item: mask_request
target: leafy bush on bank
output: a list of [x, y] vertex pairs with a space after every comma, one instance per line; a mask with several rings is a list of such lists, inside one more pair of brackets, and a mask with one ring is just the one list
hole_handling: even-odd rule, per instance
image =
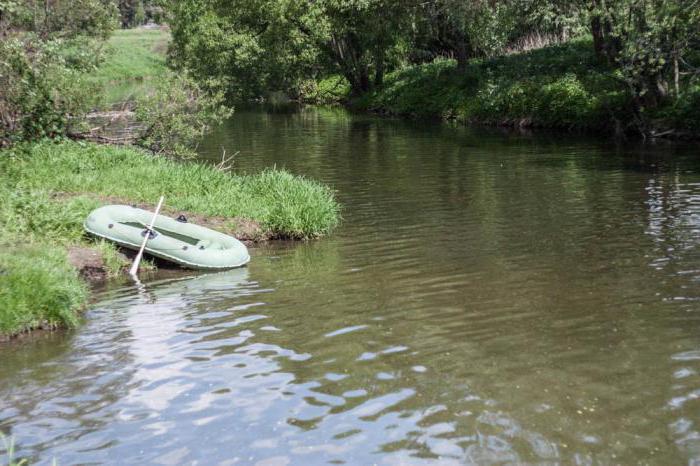
[[88, 66], [85, 49], [92, 44], [88, 40], [79, 47], [76, 43], [61, 40], [43, 41], [32, 35], [28, 35], [22, 38], [16, 37], [0, 41], [0, 123], [0, 147], [24, 140], [34, 140], [46, 137], [55, 137], [65, 135], [83, 122], [78, 116], [83, 116], [94, 107], [99, 100], [99, 87], [85, 78], [84, 69]]
[[232, 114], [232, 109], [224, 104], [224, 94], [220, 91], [208, 90], [187, 76], [170, 73], [165, 75], [154, 91], [138, 101], [136, 108], [136, 121], [143, 126], [137, 140], [138, 144], [155, 152], [176, 155], [183, 158], [196, 157], [195, 149], [197, 144], [208, 128], [220, 123]]

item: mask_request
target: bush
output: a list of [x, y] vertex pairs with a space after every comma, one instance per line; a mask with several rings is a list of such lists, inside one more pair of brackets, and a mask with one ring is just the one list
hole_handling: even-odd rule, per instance
[[319, 80], [309, 80], [302, 82], [298, 91], [300, 99], [304, 102], [311, 104], [322, 105], [341, 103], [348, 99], [350, 92], [350, 86], [347, 80], [343, 76], [337, 75], [332, 75]]
[[[82, 117], [95, 105], [99, 98], [99, 87], [87, 82], [82, 73], [80, 68], [85, 66], [86, 57], [78, 51], [80, 47], [77, 42], [71, 40], [69, 52], [63, 40], [43, 41], [29, 35], [23, 38], [13, 38], [0, 42], [0, 86], [3, 90], [0, 94], [0, 146], [6, 146], [18, 141], [62, 136], [82, 123]], [[70, 61], [76, 68], [69, 66]]]
[[[207, 90], [201, 85], [196, 83], [184, 73], [179, 75], [172, 74], [160, 82], [155, 91], [138, 102], [136, 110], [136, 120], [144, 127], [139, 139], [139, 144], [157, 153], [167, 153], [185, 158], [195, 156], [196, 143], [208, 128], [221, 122], [231, 114], [232, 110], [224, 104], [224, 96], [222, 92]], [[208, 89], [214, 89], [212, 84]]]

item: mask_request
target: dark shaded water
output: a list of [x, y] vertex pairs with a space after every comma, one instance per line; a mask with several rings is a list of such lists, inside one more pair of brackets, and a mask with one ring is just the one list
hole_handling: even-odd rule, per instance
[[234, 166], [248, 172], [274, 165], [333, 184], [344, 207], [344, 225], [330, 238], [298, 245], [272, 245], [254, 250], [250, 268], [218, 274], [152, 280], [141, 290], [126, 284], [104, 291], [87, 315], [86, 324], [71, 335], [54, 335], [12, 346], [0, 352], [0, 429], [15, 436], [20, 455], [43, 461], [56, 457], [60, 463], [185, 464], [509, 464], [700, 464], [700, 155], [676, 146], [605, 145], [582, 139], [518, 136], [434, 125], [351, 117], [340, 111], [312, 110], [294, 114], [237, 113], [231, 124], [207, 140], [201, 152], [214, 161], [224, 146], [229, 154], [240, 150]]

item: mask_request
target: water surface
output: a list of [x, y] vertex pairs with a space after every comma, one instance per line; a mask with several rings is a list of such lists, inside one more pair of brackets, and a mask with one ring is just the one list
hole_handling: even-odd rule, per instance
[[338, 110], [308, 110], [287, 115], [243, 110], [201, 145], [202, 157], [212, 160], [237, 151], [235, 169], [251, 173], [273, 165], [332, 184], [344, 208], [342, 226], [332, 237], [302, 244], [274, 244], [255, 249], [249, 268], [217, 274], [156, 277], [139, 289], [129, 284], [115, 285], [100, 293], [79, 330], [15, 344], [0, 352], [0, 429], [16, 438], [20, 456], [63, 464], [391, 464], [700, 464], [700, 160], [695, 149], [672, 145], [611, 144], [584, 138], [524, 135], [352, 116]]

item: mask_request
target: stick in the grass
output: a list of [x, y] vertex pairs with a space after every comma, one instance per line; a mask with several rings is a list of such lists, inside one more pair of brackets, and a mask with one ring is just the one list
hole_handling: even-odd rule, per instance
[[161, 196], [156, 209], [152, 218], [150, 224], [147, 228], [145, 234], [141, 247], [134, 261], [130, 270], [130, 274], [133, 276], [137, 276], [138, 269], [140, 262], [142, 258], [143, 252], [150, 237], [150, 234], [152, 230], [161, 207], [164, 200], [164, 196]]

